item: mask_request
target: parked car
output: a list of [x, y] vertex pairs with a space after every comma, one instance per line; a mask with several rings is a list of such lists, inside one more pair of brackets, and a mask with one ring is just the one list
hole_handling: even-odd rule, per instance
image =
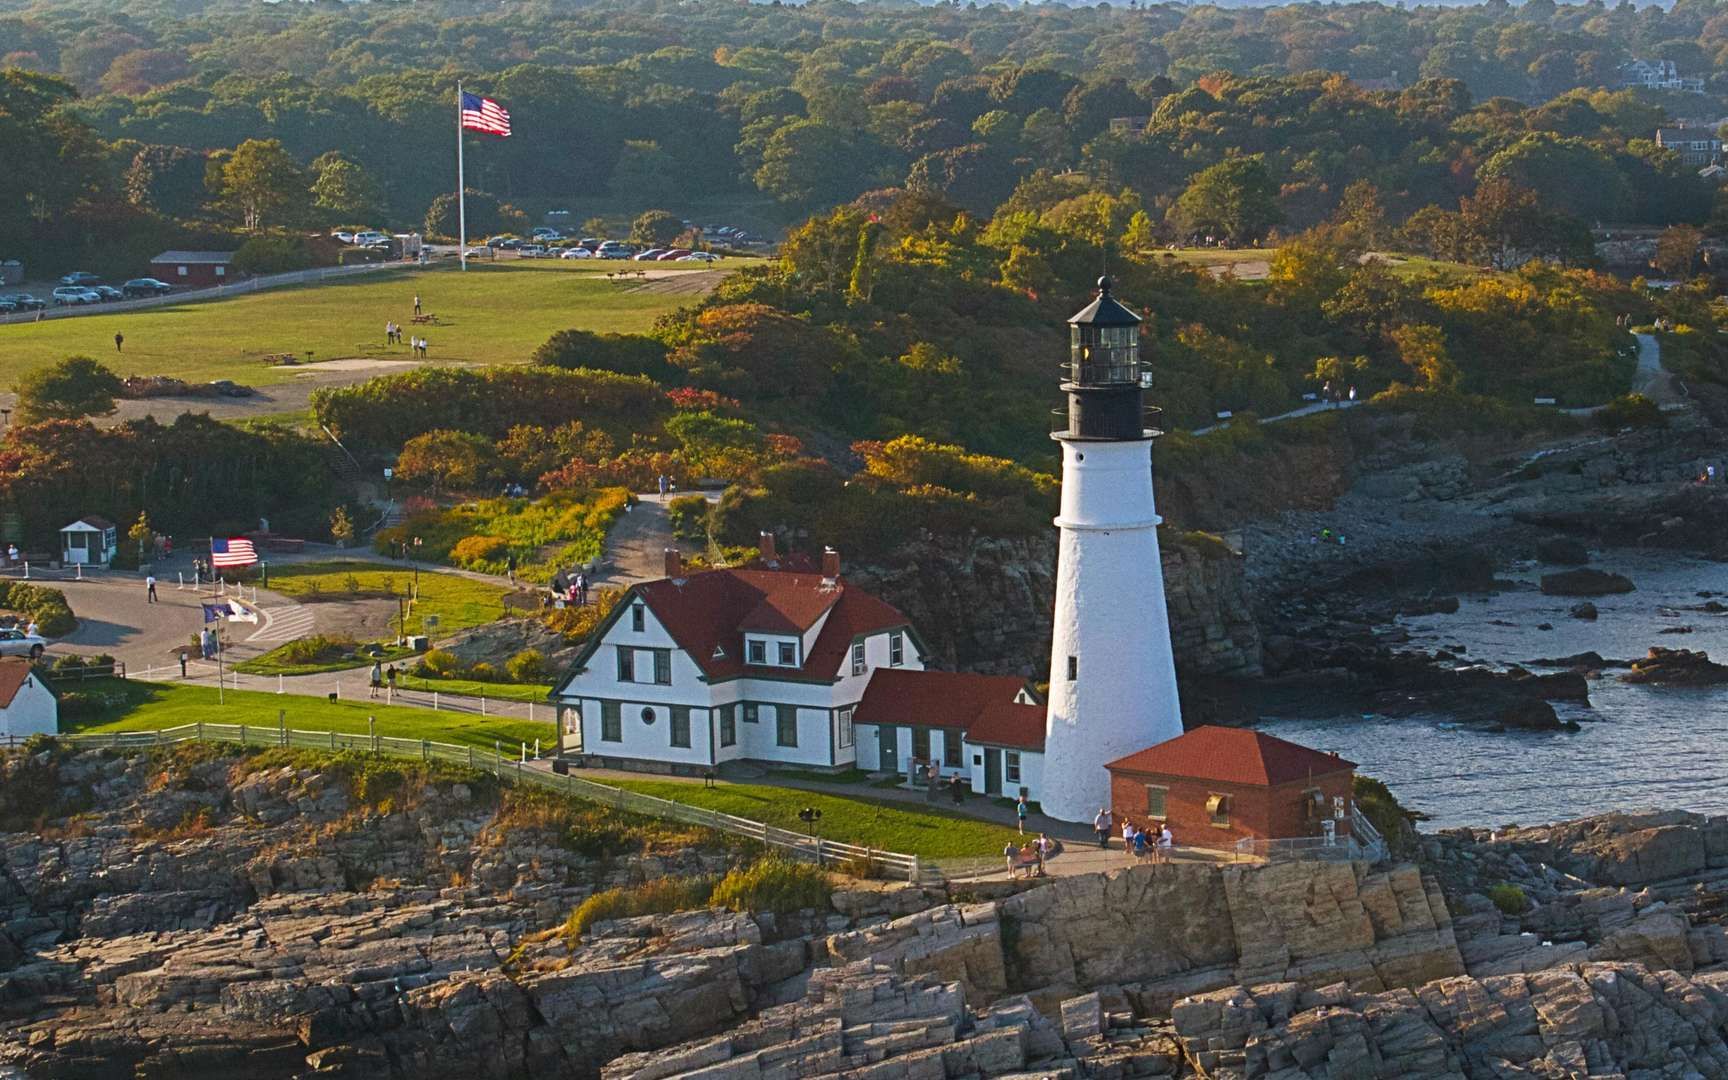
[[684, 262], [704, 262], [709, 263], [719, 261], [720, 257], [708, 252], [697, 251], [680, 257], [675, 261]]
[[15, 304], [17, 310], [42, 310], [48, 306], [46, 302], [27, 293], [6, 294], [5, 298]]
[[566, 260], [577, 259], [590, 259], [594, 257], [593, 253], [588, 249], [581, 247], [573, 247], [561, 252], [559, 257]]
[[355, 233], [348, 231], [339, 230], [331, 233], [332, 237], [346, 244], [352, 244], [355, 240]]
[[657, 247], [650, 248], [631, 257], [636, 261], [653, 261], [657, 259], [669, 249]]
[[68, 306], [100, 303], [102, 299], [99, 294], [90, 289], [77, 286], [63, 286], [53, 289], [51, 295], [55, 304], [59, 306]]
[[61, 286], [89, 286], [98, 283], [102, 280], [100, 276], [92, 273], [79, 271], [67, 274], [59, 279]]
[[17, 304], [8, 297], [0, 296], [0, 313], [9, 314], [17, 312], [19, 309]]
[[465, 253], [465, 257], [470, 259], [485, 258], [491, 256], [491, 249], [484, 247], [471, 247]]
[[632, 248], [623, 242], [612, 240], [607, 240], [600, 245], [596, 252], [601, 257], [607, 259], [622, 259], [629, 258]]
[[92, 291], [96, 292], [103, 301], [112, 301], [124, 299], [125, 295], [121, 289], [106, 285], [95, 285], [90, 287]]
[[544, 257], [547, 249], [541, 245], [535, 244], [527, 244], [518, 249], [519, 256], [526, 258], [537, 258]]
[[664, 252], [656, 257], [656, 261], [675, 261], [693, 253], [691, 249], [675, 248]]
[[532, 230], [531, 235], [532, 239], [540, 241], [545, 241], [561, 239], [563, 234], [558, 229], [550, 227], [538, 227]]
[[125, 297], [141, 297], [165, 295], [171, 292], [173, 288], [170, 284], [150, 277], [127, 280], [120, 289]]
[[390, 237], [383, 233], [373, 230], [355, 233], [353, 243], [364, 246], [389, 241]]
[[15, 629], [0, 629], [0, 656], [28, 656], [33, 659], [41, 656], [48, 642], [39, 635], [30, 635]]
[[584, 249], [595, 253], [603, 244], [602, 239], [589, 237], [587, 238], [582, 238], [578, 241], [578, 245]]

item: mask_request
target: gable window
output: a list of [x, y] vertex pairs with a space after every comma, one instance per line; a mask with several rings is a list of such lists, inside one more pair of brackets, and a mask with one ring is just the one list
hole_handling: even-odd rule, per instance
[[962, 764], [961, 750], [962, 746], [962, 738], [958, 732], [950, 730], [943, 733], [943, 766], [951, 768], [959, 768]]
[[670, 685], [672, 680], [671, 675], [671, 652], [667, 649], [652, 649], [653, 659], [653, 680], [655, 684], [664, 685]]
[[720, 746], [725, 747], [735, 746], [736, 738], [736, 706], [728, 704], [720, 708], [719, 729]]
[[601, 740], [607, 742], [622, 742], [621, 723], [621, 707], [618, 701], [603, 701], [601, 712]]
[[858, 675], [865, 673], [867, 667], [866, 662], [865, 644], [862, 640], [853, 643], [851, 654], [851, 674]]
[[624, 646], [617, 646], [617, 681], [622, 682], [635, 682], [635, 649]]
[[1148, 817], [1163, 820], [1166, 816], [1166, 810], [1167, 788], [1156, 785], [1146, 785], [1146, 812]]
[[640, 603], [634, 603], [631, 609], [631, 630], [639, 633], [645, 631], [645, 606]]
[[766, 643], [760, 640], [750, 640], [747, 644], [747, 662], [752, 665], [766, 665]]
[[1214, 793], [1209, 795], [1206, 805], [1210, 823], [1216, 826], [1225, 827], [1230, 826], [1231, 800], [1230, 795]]
[[779, 642], [778, 647], [778, 662], [781, 667], [796, 667], [796, 646], [789, 642]]
[[931, 747], [930, 732], [928, 728], [920, 727], [911, 728], [912, 736], [912, 757], [919, 759], [929, 759], [931, 755], [930, 751]]
[[794, 707], [782, 705], [775, 707], [777, 724], [777, 745], [784, 747], [796, 747], [798, 743], [797, 712]]
[[901, 666], [904, 662], [904, 634], [899, 631], [894, 631], [889, 636], [889, 666]]
[[690, 723], [690, 710], [688, 706], [672, 706], [670, 710], [670, 743], [671, 747], [689, 748], [691, 744]]
[[1011, 784], [1018, 784], [1021, 780], [1021, 755], [1017, 752], [1009, 751], [1004, 754], [1004, 776], [1006, 781]]
[[747, 723], [757, 723], [759, 720], [759, 705], [755, 703], [745, 703], [743, 706], [743, 720]]
[[853, 722], [854, 708], [846, 707], [838, 710], [836, 714], [837, 726], [837, 745], [842, 748], [854, 746], [855, 734]]

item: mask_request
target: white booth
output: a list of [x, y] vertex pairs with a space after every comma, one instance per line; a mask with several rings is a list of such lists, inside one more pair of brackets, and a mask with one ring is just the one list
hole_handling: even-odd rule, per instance
[[116, 556], [118, 548], [118, 534], [116, 525], [100, 517], [88, 516], [77, 520], [61, 529], [61, 561], [66, 566], [78, 565], [108, 567]]

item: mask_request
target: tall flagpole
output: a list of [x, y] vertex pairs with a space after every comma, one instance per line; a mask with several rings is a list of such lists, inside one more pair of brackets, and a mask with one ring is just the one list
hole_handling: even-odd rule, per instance
[[459, 253], [461, 269], [465, 272], [467, 259], [465, 213], [465, 180], [463, 150], [462, 95], [461, 83], [458, 82], [458, 114], [457, 137], [458, 163], [459, 225]]

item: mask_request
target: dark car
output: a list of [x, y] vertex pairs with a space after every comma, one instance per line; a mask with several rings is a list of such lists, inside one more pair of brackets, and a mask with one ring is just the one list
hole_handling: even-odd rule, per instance
[[165, 295], [171, 292], [173, 287], [169, 284], [154, 278], [145, 277], [126, 281], [121, 288], [123, 295], [129, 298]]
[[67, 286], [77, 286], [88, 287], [94, 285], [102, 280], [100, 275], [81, 271], [69, 273], [60, 278], [60, 284]]
[[89, 287], [100, 296], [103, 301], [111, 301], [123, 299], [125, 295], [120, 289], [106, 285], [94, 285]]
[[46, 302], [27, 293], [14, 293], [6, 295], [5, 299], [11, 302], [15, 305], [16, 310], [43, 310], [48, 306]]

